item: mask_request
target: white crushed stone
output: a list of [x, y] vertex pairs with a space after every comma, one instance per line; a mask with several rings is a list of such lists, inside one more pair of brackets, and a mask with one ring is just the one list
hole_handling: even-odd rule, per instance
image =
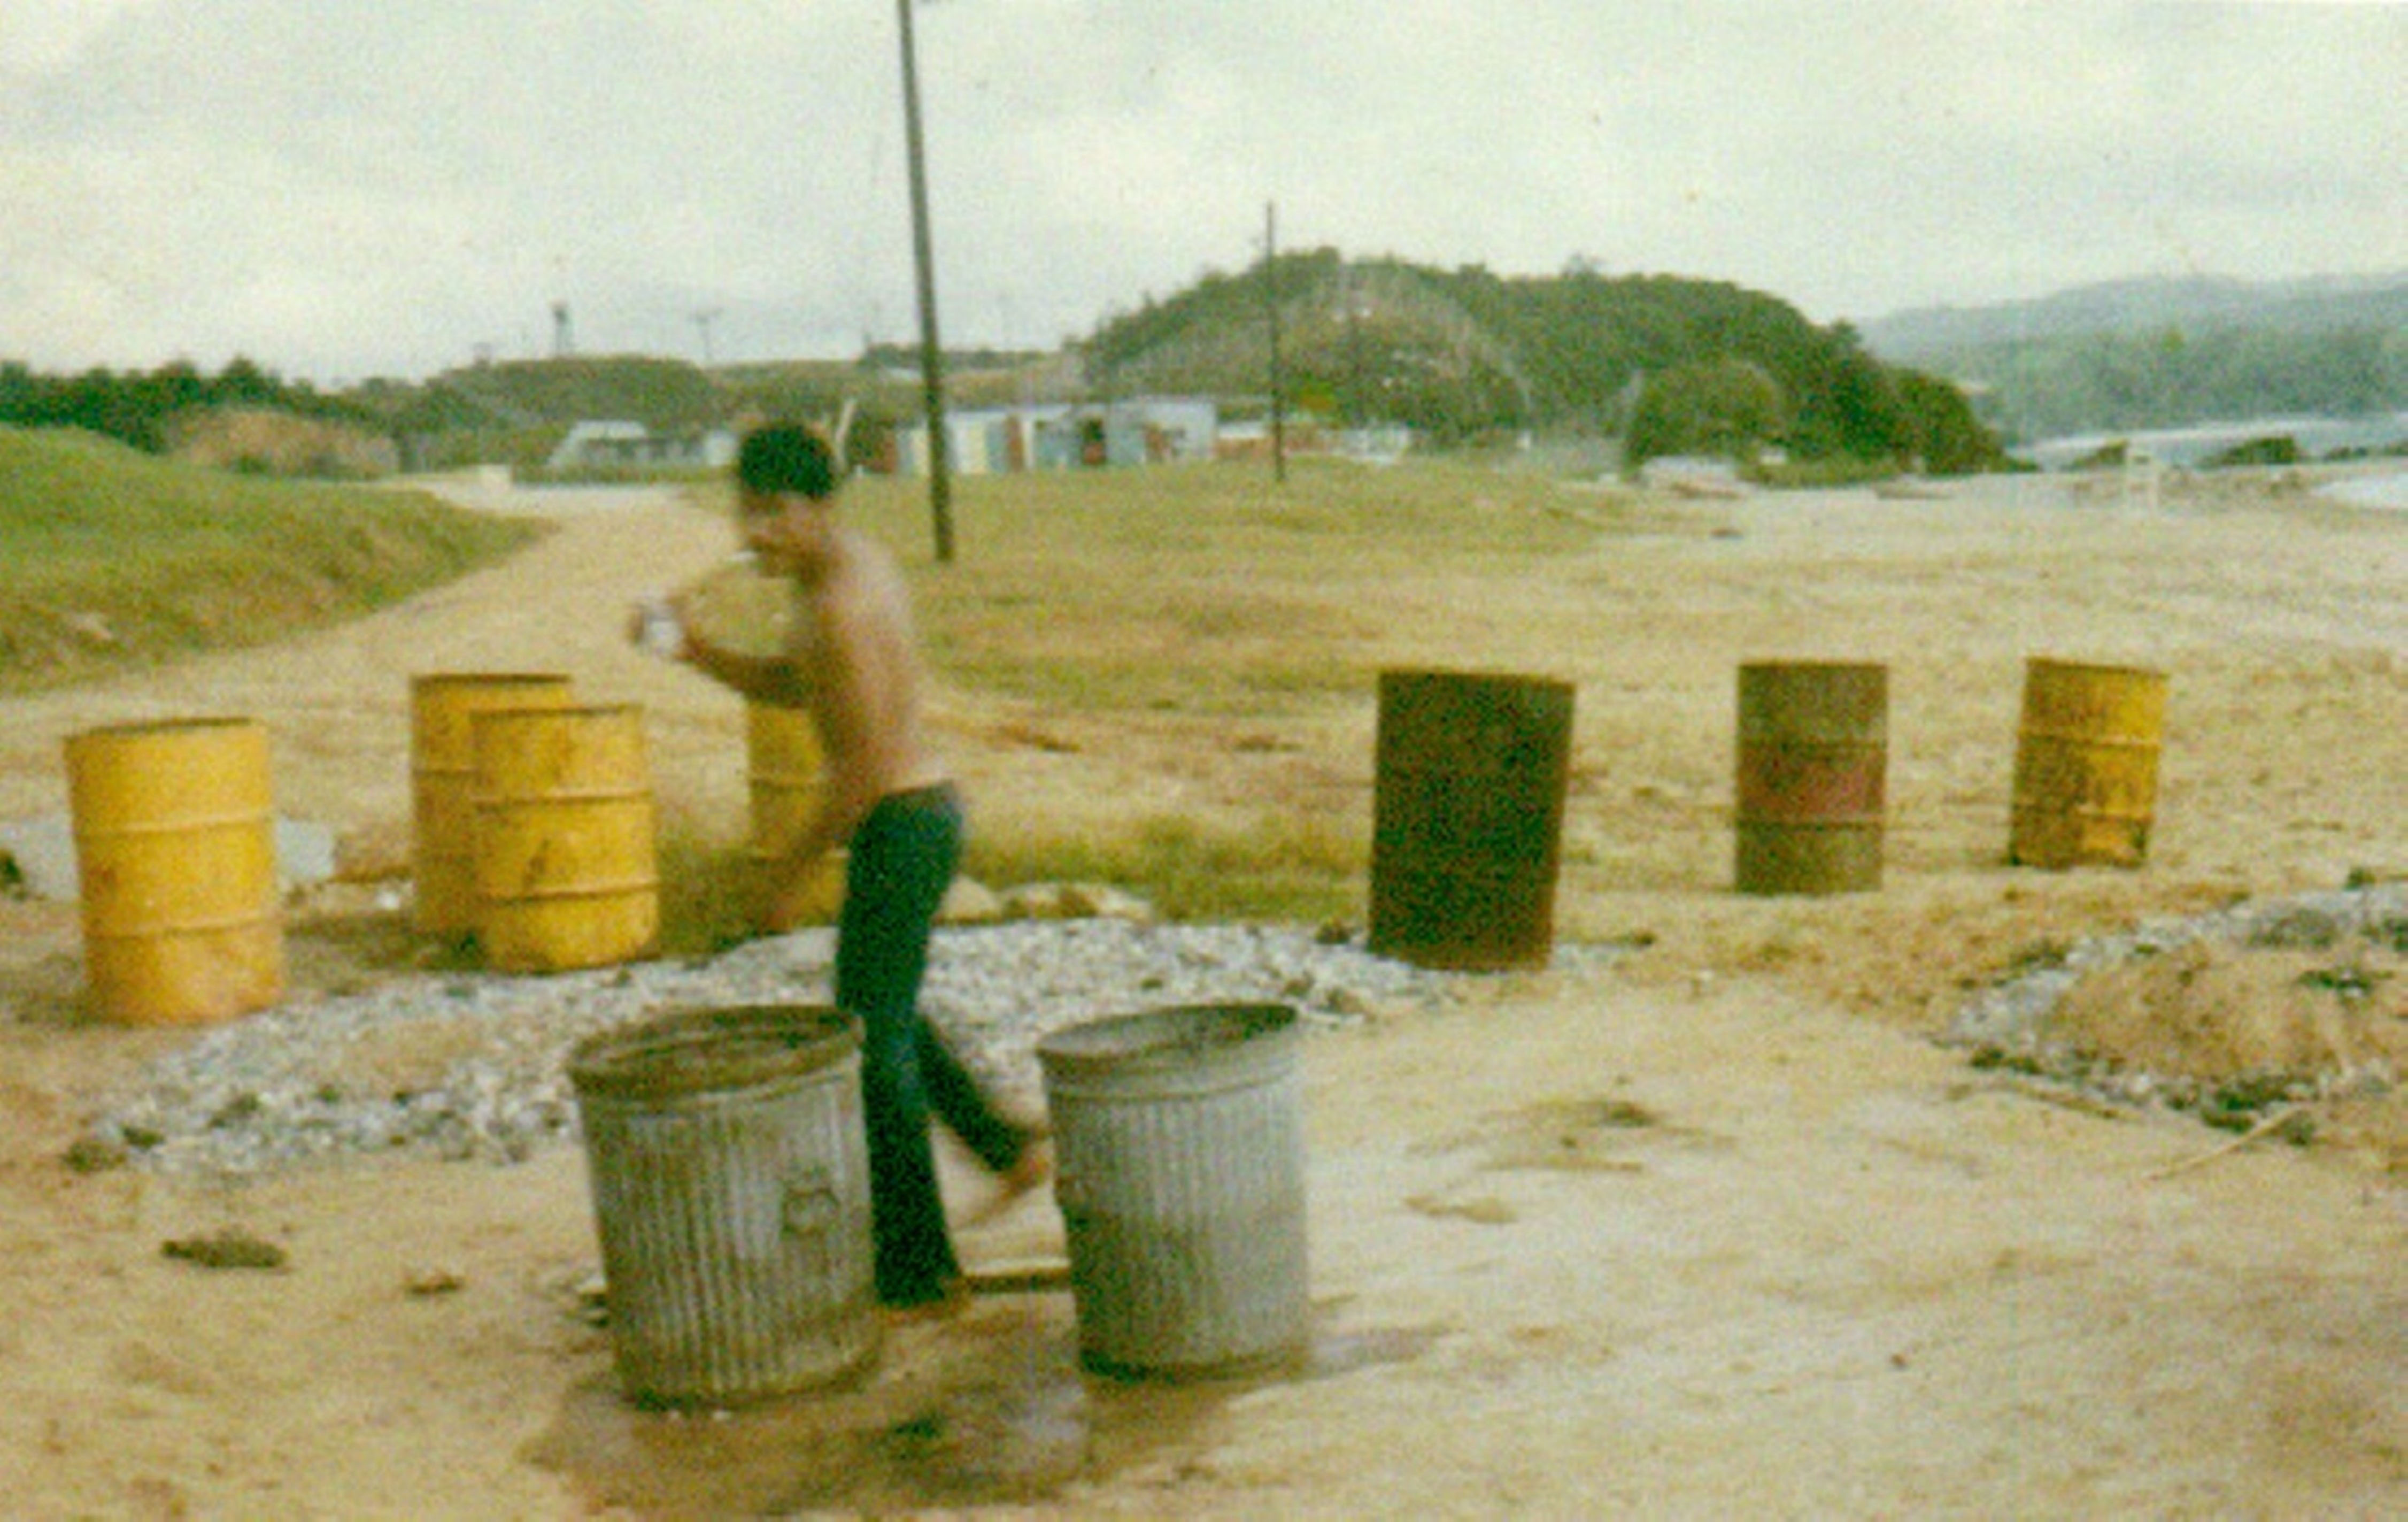
[[[828, 1001], [834, 934], [819, 928], [750, 942], [717, 956], [539, 976], [457, 972], [400, 975], [364, 992], [281, 1005], [212, 1029], [151, 1066], [87, 1128], [83, 1144], [153, 1171], [234, 1175], [360, 1154], [415, 1148], [449, 1158], [510, 1162], [579, 1136], [568, 1053], [584, 1037], [670, 1010]], [[921, 1002], [972, 1068], [1007, 1094], [1038, 1095], [1037, 1042], [1052, 1029], [1088, 1019], [1185, 1004], [1274, 1002], [1296, 1007], [1309, 1029], [1440, 1008], [1463, 978], [1370, 955], [1356, 942], [1326, 943], [1310, 928], [1246, 926], [1152, 926], [1099, 918], [939, 929]], [[1556, 966], [1585, 959], [1584, 948], [1557, 948]]]

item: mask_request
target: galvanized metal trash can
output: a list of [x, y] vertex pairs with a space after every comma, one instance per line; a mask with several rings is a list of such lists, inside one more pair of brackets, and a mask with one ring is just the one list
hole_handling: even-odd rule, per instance
[[584, 1135], [619, 1374], [628, 1394], [642, 1404], [733, 1405], [840, 1383], [871, 1364], [878, 1347], [867, 1144], [859, 1079], [859, 1029], [848, 1016], [824, 1007], [760, 1006], [677, 1012], [581, 1041], [568, 1062]]
[[1310, 1343], [1299, 1027], [1294, 1009], [1270, 1003], [1179, 1007], [1094, 1021], [1051, 1033], [1038, 1046], [1056, 1150], [1056, 1196], [1066, 1225], [1082, 1361], [1100, 1372], [1179, 1378], [1256, 1371], [1301, 1357]]

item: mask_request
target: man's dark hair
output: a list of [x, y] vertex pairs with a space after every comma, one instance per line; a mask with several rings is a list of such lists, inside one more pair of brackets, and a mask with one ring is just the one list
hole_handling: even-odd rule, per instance
[[825, 498], [833, 494], [837, 483], [835, 463], [829, 447], [813, 430], [797, 424], [778, 424], [758, 428], [745, 437], [740, 447], [737, 467], [739, 484], [748, 492], [765, 495], [793, 493], [814, 498]]

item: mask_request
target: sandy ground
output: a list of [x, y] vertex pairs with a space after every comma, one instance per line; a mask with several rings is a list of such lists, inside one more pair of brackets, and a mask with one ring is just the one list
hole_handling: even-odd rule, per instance
[[[996, 1295], [954, 1323], [896, 1331], [865, 1388], [714, 1418], [630, 1409], [576, 1291], [598, 1263], [580, 1155], [564, 1148], [512, 1168], [387, 1161], [213, 1186], [61, 1164], [98, 1094], [186, 1036], [84, 1019], [73, 907], [0, 899], [0, 1510], [12, 1516], [638, 1516], [937, 1512], [1155, 1515], [2399, 1515], [2408, 1505], [2408, 1166], [2396, 1096], [2319, 1107], [2314, 1145], [2244, 1144], [2180, 1116], [2111, 1108], [1969, 1062], [1932, 1040], [1965, 990], [2044, 949], [2140, 920], [2408, 869], [2408, 516], [2335, 511], [2278, 482], [2176, 490], [2158, 509], [2027, 481], [1899, 500], [1859, 492], [1706, 504], [1509, 591], [1431, 573], [1398, 589], [1392, 657], [1569, 676], [1581, 694], [1558, 935], [1633, 946], [1607, 970], [1479, 977], [1451, 1012], [1380, 1017], [1307, 1045], [1313, 1356], [1297, 1376], [1158, 1388], [1082, 1375], [1067, 1295]], [[638, 494], [502, 499], [557, 515], [563, 530], [523, 559], [342, 632], [0, 708], [0, 819], [64, 809], [59, 742], [79, 726], [120, 719], [240, 711], [271, 725], [282, 810], [336, 826], [351, 861], [389, 864], [408, 819], [407, 677], [421, 670], [550, 667], [647, 708], [664, 803], [732, 822], [741, 810], [739, 715], [724, 695], [616, 644], [618, 610], [723, 553], [715, 527]], [[1882, 891], [1822, 899], [1745, 899], [1729, 892], [1733, 664], [1771, 655], [1879, 660], [1891, 665], [1890, 827]], [[982, 809], [1230, 808], [1267, 794], [1366, 807], [1371, 710], [1234, 739], [1174, 722], [1118, 725], [945, 694], [939, 714]], [[2157, 838], [2143, 869], [2042, 873], [2002, 864], [2020, 663], [2032, 653], [2156, 665], [2173, 682]], [[368, 894], [297, 905], [289, 930], [296, 998], [373, 976], [408, 941]], [[230, 1225], [287, 1248], [281, 1271], [208, 1271], [162, 1256], [162, 1243]], [[973, 1262], [1018, 1262], [1059, 1252], [1059, 1217], [1035, 1200], [962, 1238]], [[2382, 1053], [2408, 1012], [2386, 968], [2344, 1039]], [[2293, 995], [2224, 979], [2237, 1019]], [[2109, 1015], [2170, 994], [2091, 995]]]

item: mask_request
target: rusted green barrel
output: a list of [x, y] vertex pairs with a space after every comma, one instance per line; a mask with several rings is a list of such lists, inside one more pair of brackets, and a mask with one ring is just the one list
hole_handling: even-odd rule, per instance
[[1570, 747], [1573, 688], [1566, 682], [1537, 677], [1410, 670], [1380, 675], [1369, 944], [1374, 952], [1431, 968], [1488, 970], [1545, 965], [1552, 952], [1554, 906]]
[[2145, 859], [2153, 822], [2167, 693], [2167, 677], [2151, 669], [2034, 658], [2028, 662], [2014, 778], [2010, 856], [2014, 863], [2056, 869], [2083, 865], [2138, 866]]
[[732, 1405], [840, 1383], [867, 1366], [878, 1349], [868, 1170], [856, 1026], [836, 1010], [809, 1006], [756, 1006], [672, 1012], [580, 1042], [569, 1061], [586, 1149], [619, 1377], [633, 1400], [657, 1405]]
[[1743, 664], [1739, 674], [1735, 886], [1745, 894], [1829, 894], [1877, 889], [1881, 883], [1884, 840], [1887, 713], [1886, 668], [1881, 665], [1798, 662]]
[[1101, 1371], [1178, 1378], [1258, 1371], [1302, 1356], [1310, 1337], [1299, 1028], [1295, 1009], [1271, 1003], [1179, 1007], [1088, 1022], [1048, 1034], [1038, 1049], [1056, 1150], [1056, 1196], [1066, 1226], [1082, 1362]]

